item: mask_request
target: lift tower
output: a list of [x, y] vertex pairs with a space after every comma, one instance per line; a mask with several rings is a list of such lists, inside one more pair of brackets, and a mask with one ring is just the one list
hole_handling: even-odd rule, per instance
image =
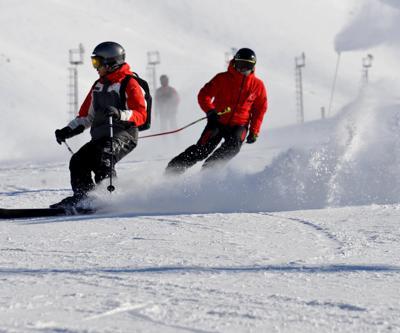
[[69, 62], [71, 66], [68, 69], [69, 73], [68, 96], [68, 110], [69, 116], [72, 120], [77, 115], [79, 106], [78, 101], [78, 71], [77, 69], [78, 65], [83, 64], [84, 47], [80, 43], [78, 49], [69, 49]]
[[304, 123], [304, 112], [303, 93], [302, 72], [302, 68], [305, 67], [305, 53], [303, 52], [300, 57], [295, 57], [295, 72], [296, 94], [296, 100], [297, 118], [297, 122], [301, 124]]
[[372, 66], [373, 56], [370, 54], [369, 54], [364, 58], [362, 60], [363, 71], [362, 80], [363, 86], [368, 84], [369, 78], [369, 68], [373, 67]]
[[159, 51], [148, 51], [147, 54], [147, 74], [149, 81], [149, 85], [152, 89], [152, 94], [155, 94], [157, 87], [156, 66], [161, 63], [160, 62], [160, 55]]

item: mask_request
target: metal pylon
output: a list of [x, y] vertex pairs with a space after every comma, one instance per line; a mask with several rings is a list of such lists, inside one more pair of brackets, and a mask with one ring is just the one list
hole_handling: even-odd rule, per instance
[[303, 93], [302, 72], [302, 68], [305, 67], [305, 55], [303, 52], [300, 57], [296, 57], [295, 60], [295, 72], [296, 94], [296, 102], [297, 118], [297, 122], [301, 124], [302, 123], [304, 123], [304, 108]]
[[78, 109], [78, 73], [77, 68], [78, 67], [74, 66], [68, 68], [69, 73], [68, 82], [68, 110], [69, 118], [72, 119], [76, 116]]

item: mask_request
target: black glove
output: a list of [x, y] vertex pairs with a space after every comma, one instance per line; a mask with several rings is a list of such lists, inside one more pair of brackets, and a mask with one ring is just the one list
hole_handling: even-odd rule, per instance
[[258, 138], [257, 134], [252, 133], [250, 132], [247, 137], [246, 143], [247, 142], [249, 144], [251, 144], [255, 142], [256, 142], [257, 138]]
[[80, 125], [74, 129], [72, 129], [68, 126], [65, 127], [61, 129], [57, 129], [55, 132], [56, 140], [60, 145], [67, 139], [79, 134], [83, 132], [85, 128], [84, 127], [83, 125]]
[[66, 139], [71, 137], [72, 129], [68, 126], [65, 127], [61, 129], [57, 129], [55, 132], [56, 140], [61, 146], [62, 142], [65, 142]]
[[216, 124], [218, 123], [219, 117], [218, 112], [214, 109], [212, 109], [208, 111], [206, 115], [207, 117], [208, 122], [211, 124]]
[[106, 117], [111, 117], [116, 120], [120, 120], [121, 118], [121, 111], [115, 107], [113, 106], [107, 106], [104, 111], [104, 113]]

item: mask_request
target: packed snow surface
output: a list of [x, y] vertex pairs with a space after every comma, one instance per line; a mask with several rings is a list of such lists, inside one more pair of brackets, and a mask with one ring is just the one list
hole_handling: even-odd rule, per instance
[[[225, 168], [210, 173], [201, 171], [197, 166], [182, 177], [165, 178], [163, 171], [169, 157], [160, 155], [151, 160], [139, 160], [133, 155], [118, 165], [117, 191], [110, 196], [103, 185], [92, 196], [103, 208], [96, 215], [0, 221], [0, 324], [4, 332], [278, 332], [390, 332], [400, 330], [400, 294], [398, 166], [398, 143], [399, 109], [393, 104], [386, 105], [374, 104], [372, 89], [368, 98], [362, 95], [336, 118], [327, 121], [271, 131], [267, 140], [243, 147], [243, 151]], [[1, 171], [0, 207], [43, 207], [69, 194], [67, 164], [62, 164], [4, 166]], [[300, 139], [290, 143], [288, 132]], [[374, 122], [378, 113], [381, 117], [379, 123]]]
[[3, 332], [333, 332], [394, 332], [400, 330], [400, 279], [398, 215], [400, 210], [395, 206], [369, 206], [318, 210], [275, 213], [184, 214], [175, 215], [125, 216], [59, 218], [4, 222], [0, 224], [1, 246], [0, 322]]

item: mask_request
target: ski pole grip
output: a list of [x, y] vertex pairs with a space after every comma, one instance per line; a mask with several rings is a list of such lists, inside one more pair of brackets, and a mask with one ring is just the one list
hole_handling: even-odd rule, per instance
[[113, 120], [112, 116], [109, 117], [110, 133], [110, 138], [113, 138]]
[[217, 113], [218, 116], [220, 116], [231, 112], [232, 111], [230, 107], [226, 107], [223, 111]]

